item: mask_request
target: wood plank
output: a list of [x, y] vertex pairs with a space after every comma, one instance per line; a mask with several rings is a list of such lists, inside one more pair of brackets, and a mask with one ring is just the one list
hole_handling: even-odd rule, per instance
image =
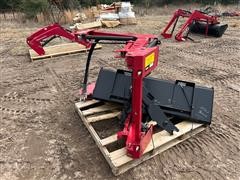
[[105, 26], [109, 28], [112, 28], [117, 26], [120, 25], [120, 21], [116, 20], [110, 20], [112, 21], [108, 20], [103, 20], [101, 21], [103, 25], [104, 26]]
[[75, 108], [77, 111], [81, 119], [86, 127], [93, 138], [98, 147], [102, 153], [109, 164], [111, 168], [115, 168], [112, 165], [111, 161], [109, 157], [109, 152], [106, 147], [102, 146], [101, 144], [101, 140], [94, 128], [88, 123], [87, 122], [85, 117], [80, 109], [76, 106], [75, 107]]
[[101, 140], [102, 147], [103, 146], [105, 146], [112, 143], [117, 141], [117, 134], [113, 134], [115, 135], [112, 135], [108, 137]]
[[192, 136], [201, 132], [207, 128], [204, 127], [199, 127], [193, 131], [188, 133], [189, 134], [182, 135], [182, 137], [181, 139], [177, 138], [165, 144], [159, 148], [151, 152], [149, 152], [143, 155], [140, 159], [132, 161], [131, 163], [127, 163], [126, 166], [123, 166], [119, 168], [115, 169], [115, 172], [112, 172], [116, 175], [122, 174], [123, 173], [132, 168], [149, 159], [157, 155], [174, 146], [184, 141]]
[[135, 18], [120, 18], [120, 24], [125, 25], [133, 25], [137, 24], [137, 19]]
[[[35, 60], [48, 58], [58, 56], [69, 54], [71, 54], [83, 52], [88, 52], [86, 51], [90, 49], [89, 48], [87, 49], [82, 45], [78, 43], [64, 43], [66, 44], [61, 44], [52, 46], [48, 46], [43, 48], [45, 51], [45, 55], [43, 55], [39, 56], [34, 50], [30, 49], [29, 48], [30, 57], [32, 61]], [[97, 49], [99, 49], [103, 46], [99, 45], [98, 45], [94, 48]]]
[[[177, 124], [176, 126], [179, 130], [179, 132], [174, 132], [174, 134], [173, 135], [169, 135], [166, 131], [162, 131], [153, 135], [153, 138], [154, 146], [152, 142], [150, 142], [146, 149], [144, 153], [145, 154], [153, 150], [153, 148], [157, 148], [162, 146], [171, 141], [174, 140], [176, 141], [176, 144], [182, 142], [183, 140], [177, 138], [187, 133], [192, 131], [193, 127], [195, 129], [200, 127], [204, 125], [196, 123], [192, 123], [185, 121], [182, 122]], [[110, 157], [114, 166], [117, 167], [118, 167], [128, 162], [133, 160], [131, 157], [127, 156], [125, 147], [118, 150], [110, 153]], [[169, 145], [168, 148], [164, 148], [165, 150], [173, 146]], [[205, 128], [201, 129], [204, 130]]]
[[[174, 132], [174, 135], [170, 135], [165, 131], [158, 132], [153, 135], [153, 142], [155, 143], [150, 142], [143, 155], [138, 159], [132, 159], [131, 157], [127, 156], [125, 147], [112, 152], [109, 152], [106, 147], [106, 145], [110, 144], [117, 141], [117, 133], [101, 140], [97, 133], [91, 124], [93, 122], [100, 120], [104, 120], [114, 116], [113, 114], [118, 112], [115, 112], [101, 115], [100, 119], [97, 114], [99, 111], [103, 112], [107, 110], [107, 111], [115, 108], [119, 108], [115, 104], [105, 103], [105, 105], [100, 105], [96, 107], [81, 111], [82, 110], [78, 107], [82, 105], [76, 102], [75, 107], [80, 117], [96, 143], [98, 147], [107, 161], [112, 170], [113, 174], [117, 176], [117, 175], [121, 174], [147, 160], [174, 146], [179, 143], [184, 141], [194, 135], [206, 129], [206, 127], [201, 124], [184, 121], [181, 122], [176, 125], [180, 131], [178, 132]], [[93, 115], [93, 117], [87, 117], [83, 113], [87, 111], [88, 115], [89, 113]], [[156, 122], [150, 120], [149, 124], [156, 125]], [[97, 115], [94, 116], [95, 112]]]
[[101, 101], [95, 100], [94, 99], [92, 100], [81, 102], [79, 102], [75, 103], [75, 106], [80, 109], [86, 107], [97, 103]]
[[108, 111], [116, 109], [120, 108], [119, 107], [110, 105], [108, 104], [107, 104], [100, 106], [96, 107], [86, 110], [83, 111], [83, 115], [86, 116], [91, 115], [96, 113], [105, 112], [103, 111]]
[[[152, 158], [153, 157], [176, 145], [195, 135], [201, 132], [206, 129], [206, 128], [202, 126], [184, 135], [182, 135], [182, 137], [179, 141], [179, 138], [177, 138], [165, 144], [159, 148], [157, 148], [153, 151], [146, 153], [139, 159], [136, 159], [129, 162], [119, 167], [112, 168], [112, 171], [115, 176], [119, 175], [129, 170], [130, 169], [135, 167], [145, 161]], [[114, 166], [113, 164], [112, 166]]]
[[100, 121], [114, 118], [118, 116], [118, 114], [119, 116], [121, 112], [119, 111], [111, 113], [95, 116], [87, 118], [87, 122], [90, 123]]
[[69, 28], [77, 30], [91, 29], [98, 28], [102, 26], [102, 25], [101, 21], [96, 21], [88, 23], [81, 24], [83, 23], [77, 23]]

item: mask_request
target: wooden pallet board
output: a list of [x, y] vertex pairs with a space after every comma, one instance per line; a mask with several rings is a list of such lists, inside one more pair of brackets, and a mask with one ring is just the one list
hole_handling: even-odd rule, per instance
[[182, 121], [176, 124], [176, 126], [179, 130], [179, 132], [175, 132], [171, 135], [165, 131], [157, 132], [153, 134], [152, 142], [150, 142], [141, 158], [137, 159], [133, 159], [126, 154], [126, 150], [124, 147], [113, 151], [108, 150], [107, 146], [113, 143], [117, 142], [117, 135], [113, 134], [109, 136], [102, 139], [99, 137], [97, 130], [93, 127], [93, 123], [99, 121], [103, 122], [108, 121], [113, 118], [119, 117], [120, 113], [121, 107], [109, 103], [105, 104], [102, 102], [94, 100], [90, 100], [85, 102], [79, 102], [75, 104], [76, 111], [77, 111], [82, 121], [86, 127], [93, 138], [96, 144], [100, 150], [110, 166], [114, 175], [116, 176], [123, 173], [145, 161], [159, 154], [168, 149], [203, 131], [206, 127], [201, 124]]
[[[52, 46], [44, 47], [45, 53], [45, 55], [43, 55], [39, 56], [34, 50], [30, 49], [29, 50], [30, 57], [32, 61], [36, 60], [43, 59], [60, 56], [66, 55], [79, 53], [84, 52], [88, 52], [86, 51], [90, 49], [88, 49], [84, 48], [86, 47], [78, 43], [63, 43], [65, 44], [61, 44]], [[99, 45], [98, 45], [94, 48], [97, 49], [99, 49], [103, 46]]]
[[76, 24], [70, 27], [70, 29], [79, 30], [91, 29], [100, 28], [102, 25], [101, 21], [93, 21], [95, 22], [83, 23], [85, 24], [80, 23], [76, 23]]

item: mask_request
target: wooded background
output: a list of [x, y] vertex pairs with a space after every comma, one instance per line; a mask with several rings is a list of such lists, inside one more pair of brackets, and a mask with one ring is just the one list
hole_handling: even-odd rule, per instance
[[[74, 9], [79, 9], [83, 7], [96, 6], [94, 5], [101, 4], [111, 4], [112, 2], [116, 2], [116, 0], [0, 0], [0, 11], [4, 12], [9, 11], [18, 11], [23, 12], [26, 16], [28, 18], [34, 18], [37, 14], [41, 12], [45, 12], [51, 10], [51, 12], [53, 8], [58, 8], [59, 10]], [[161, 6], [171, 4], [175, 4], [179, 5], [188, 3], [210, 4], [208, 5], [217, 4], [239, 4], [240, 0], [180, 0], [182, 1], [176, 0], [131, 0], [130, 2], [134, 4], [135, 5], [147, 7], [156, 6]]]

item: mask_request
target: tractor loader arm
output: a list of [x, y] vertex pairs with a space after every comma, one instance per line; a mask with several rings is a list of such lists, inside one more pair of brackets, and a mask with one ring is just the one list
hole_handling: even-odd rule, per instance
[[[186, 36], [183, 36], [183, 34], [189, 27], [190, 32], [200, 33], [203, 34], [208, 35], [212, 35], [216, 37], [221, 37], [227, 28], [227, 25], [217, 25], [220, 24], [220, 23], [217, 16], [213, 16], [201, 11], [197, 10], [195, 10], [192, 12], [180, 9], [176, 10], [173, 16], [161, 34], [165, 39], [170, 38], [171, 38], [176, 27], [179, 17], [188, 18], [185, 22], [180, 28], [178, 32], [174, 38], [178, 41], [185, 41], [186, 38], [188, 38], [188, 31]], [[172, 27], [172, 29], [170, 33], [168, 32], [170, 28], [171, 27]], [[200, 25], [197, 24], [201, 23], [200, 24]]]
[[82, 40], [80, 40], [75, 32], [71, 32], [71, 31], [64, 28], [58, 24], [57, 23], [53, 23], [55, 24], [52, 24], [39, 30], [28, 37], [26, 41], [29, 46], [38, 54], [40, 55], [44, 55], [45, 53], [43, 46], [45, 45], [52, 40], [57, 37], [63, 37], [68, 39], [74, 42], [77, 42], [84, 45], [84, 46], [88, 47], [91, 45], [87, 42]]
[[[174, 14], [166, 27], [161, 34], [164, 38], [169, 39], [167, 38], [171, 38], [175, 28], [178, 21], [179, 17], [190, 17], [192, 13], [190, 11], [182, 10], [184, 9], [179, 9], [175, 11]], [[171, 33], [168, 33], [168, 31], [171, 26], [172, 28]]]
[[207, 36], [208, 30], [208, 25], [211, 24], [218, 24], [218, 21], [216, 16], [210, 16], [205, 13], [201, 12], [202, 11], [195, 10], [189, 17], [187, 20], [182, 26], [179, 32], [176, 34], [175, 39], [178, 41], [184, 41], [185, 39], [185, 37], [183, 37], [183, 34], [190, 25], [195, 21], [201, 22], [205, 22], [206, 24], [205, 33]]

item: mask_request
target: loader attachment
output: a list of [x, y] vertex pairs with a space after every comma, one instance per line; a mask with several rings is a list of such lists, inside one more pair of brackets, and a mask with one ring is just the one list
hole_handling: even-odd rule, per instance
[[189, 27], [189, 29], [191, 33], [206, 34], [206, 30], [208, 27], [207, 35], [210, 36], [217, 37], [221, 37], [224, 33], [228, 27], [228, 25], [226, 24], [221, 25], [219, 24], [212, 24], [208, 25], [207, 23], [199, 22], [196, 22], [192, 23]]
[[[172, 116], [184, 119], [191, 121], [209, 125], [211, 122], [213, 103], [213, 96], [214, 92], [213, 88], [209, 88], [198, 86], [193, 83], [178, 80], [174, 82], [171, 81], [161, 80], [149, 77], [144, 78], [143, 105], [143, 109], [151, 119], [156, 121], [158, 125], [169, 132], [169, 128], [172, 130], [176, 128], [167, 121], [165, 116]], [[131, 73], [121, 70], [116, 71], [118, 72], [110, 71], [112, 70], [101, 69], [99, 74], [93, 94], [93, 98], [96, 99], [120, 103], [125, 104], [130, 101], [131, 97]], [[160, 119], [152, 119], [153, 117], [157, 117], [156, 113]], [[162, 123], [166, 123], [166, 127], [163, 127]]]

